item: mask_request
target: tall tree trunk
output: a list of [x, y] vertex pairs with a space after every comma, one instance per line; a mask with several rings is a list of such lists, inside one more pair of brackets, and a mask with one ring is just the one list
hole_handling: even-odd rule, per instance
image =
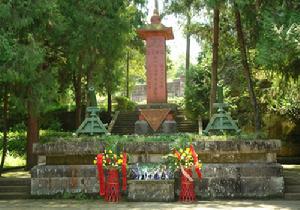
[[236, 23], [237, 36], [237, 40], [239, 45], [241, 56], [242, 63], [245, 77], [247, 81], [247, 85], [253, 110], [255, 114], [255, 131], [258, 133], [260, 131], [261, 125], [259, 109], [256, 97], [254, 90], [252, 78], [251, 73], [251, 71], [249, 67], [247, 56], [245, 42], [243, 31], [241, 23], [241, 18], [240, 13], [236, 5], [234, 10]]
[[29, 99], [27, 105], [28, 118], [27, 119], [27, 160], [26, 167], [28, 170], [32, 168], [33, 166], [37, 165], [37, 155], [34, 155], [33, 152], [33, 144], [37, 142], [38, 142], [39, 133], [38, 118], [38, 111], [36, 105], [36, 101], [34, 101], [34, 97], [32, 95], [32, 88], [29, 88], [28, 95]]
[[214, 111], [213, 109], [213, 105], [216, 101], [217, 83], [218, 62], [218, 58], [219, 38], [219, 10], [218, 8], [214, 8], [213, 28], [213, 53], [211, 75], [211, 81], [210, 100], [210, 117], [211, 117]]
[[79, 127], [81, 123], [82, 109], [82, 96], [81, 79], [82, 78], [81, 74], [76, 75], [75, 71], [73, 74], [73, 84], [75, 95], [75, 107], [76, 105], [75, 112], [75, 125], [77, 129]]
[[108, 87], [107, 94], [107, 111], [109, 116], [111, 116], [112, 110], [112, 98], [111, 91]]
[[126, 63], [127, 61], [126, 70], [126, 97], [129, 98], [129, 71], [130, 57], [129, 50], [127, 53], [127, 59]]
[[8, 131], [8, 102], [9, 98], [8, 91], [8, 85], [6, 84], [4, 84], [4, 88], [3, 103], [3, 142], [2, 155], [0, 167], [0, 176], [1, 176], [4, 166], [4, 164], [7, 152], [7, 147], [8, 135], [7, 137]]
[[190, 30], [191, 18], [190, 14], [187, 14], [187, 27], [186, 42], [186, 67], [185, 65], [186, 69], [186, 78], [190, 67], [190, 35], [191, 37]]

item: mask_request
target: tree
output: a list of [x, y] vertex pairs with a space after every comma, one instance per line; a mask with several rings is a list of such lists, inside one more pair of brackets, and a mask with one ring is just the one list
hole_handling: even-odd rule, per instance
[[1, 176], [4, 166], [5, 159], [6, 157], [7, 151], [8, 135], [7, 137], [8, 131], [8, 110], [9, 96], [8, 85], [6, 84], [4, 84], [3, 91], [3, 141], [2, 156], [0, 166], [0, 176]]
[[192, 19], [194, 15], [195, 17], [200, 7], [200, 1], [198, 0], [169, 0], [164, 1], [167, 3], [166, 7], [166, 13], [168, 14], [172, 13], [176, 15], [177, 16], [179, 16], [183, 17], [185, 23], [183, 23], [185, 29], [186, 41], [186, 59], [185, 63], [186, 75], [190, 67], [190, 39], [192, 34], [191, 31]]
[[213, 111], [213, 105], [216, 101], [217, 84], [218, 80], [217, 73], [218, 75], [218, 58], [219, 38], [219, 10], [218, 5], [215, 5], [213, 11], [213, 42], [212, 46], [213, 51], [212, 56], [211, 75], [211, 80], [210, 99], [210, 117], [212, 117]]
[[254, 90], [252, 78], [251, 73], [248, 62], [244, 35], [242, 26], [241, 21], [241, 16], [239, 10], [236, 4], [234, 10], [236, 23], [237, 37], [237, 42], [238, 40], [241, 55], [241, 59], [243, 66], [244, 74], [247, 81], [248, 89], [250, 96], [251, 103], [255, 114], [255, 132], [259, 132], [261, 128], [261, 122], [258, 104]]
[[1, 77], [1, 83], [7, 83], [10, 87], [17, 99], [21, 101], [18, 108], [22, 109], [21, 104], [23, 105], [27, 112], [28, 117], [27, 124], [27, 169], [35, 165], [36, 159], [32, 152], [32, 144], [38, 141], [38, 122], [39, 114], [42, 110], [43, 105], [47, 104], [51, 97], [50, 93], [55, 92], [53, 83], [53, 74], [55, 70], [50, 64], [53, 55], [50, 51], [49, 35], [53, 27], [54, 19], [56, 12], [55, 1], [48, 1], [44, 0], [38, 1], [26, 1], [17, 0], [13, 1], [1, 1], [0, 6], [0, 12], [1, 36], [2, 45], [4, 49], [3, 54], [7, 55], [0, 61]]

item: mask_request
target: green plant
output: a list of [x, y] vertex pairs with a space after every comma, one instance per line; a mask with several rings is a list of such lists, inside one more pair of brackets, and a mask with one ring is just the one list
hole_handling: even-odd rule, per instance
[[127, 98], [122, 96], [117, 96], [119, 97], [115, 97], [115, 102], [116, 100], [117, 104], [115, 108], [116, 111], [134, 111], [136, 107], [136, 103]]

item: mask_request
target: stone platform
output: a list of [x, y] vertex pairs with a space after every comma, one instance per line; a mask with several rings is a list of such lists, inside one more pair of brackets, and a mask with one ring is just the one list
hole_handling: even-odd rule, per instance
[[[280, 140], [249, 140], [227, 141], [202, 141], [199, 139], [193, 142], [195, 149], [203, 163], [203, 179], [200, 181], [196, 179], [196, 174], [193, 175], [196, 181], [196, 193], [198, 198], [202, 199], [225, 198], [258, 198], [283, 197], [284, 183], [282, 171], [282, 166], [276, 162], [276, 153], [280, 148]], [[34, 145], [34, 152], [41, 156], [46, 156], [46, 165], [38, 165], [32, 169], [31, 192], [32, 195], [53, 195], [59, 193], [88, 193], [95, 194], [99, 192], [99, 186], [96, 167], [93, 163], [94, 157], [100, 152], [104, 150], [105, 142], [94, 140], [85, 142], [76, 142], [69, 141]], [[130, 165], [139, 162], [162, 162], [162, 156], [170, 152], [168, 142], [131, 142], [118, 145], [120, 148], [126, 150], [130, 155]], [[179, 173], [175, 177], [175, 195], [179, 195]]]

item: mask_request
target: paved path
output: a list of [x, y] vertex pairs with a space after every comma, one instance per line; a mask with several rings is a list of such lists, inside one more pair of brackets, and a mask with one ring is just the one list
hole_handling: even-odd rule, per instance
[[127, 202], [121, 202], [116, 204], [112, 203], [106, 203], [100, 200], [69, 200], [47, 199], [49, 200], [41, 199], [35, 200], [0, 200], [0, 210], [51, 210], [55, 209], [68, 210], [114, 210], [114, 209], [119, 210], [123, 209], [130, 210], [156, 210], [160, 209], [175, 210], [190, 210], [201, 209], [208, 210], [206, 209], [228, 210], [232, 209], [253, 210], [260, 209], [277, 210], [281, 209], [284, 210], [294, 210], [300, 209], [300, 201], [270, 200], [239, 200], [227, 201], [223, 200], [215, 201], [198, 201], [197, 203], [189, 204], [183, 204], [179, 202], [169, 203], [165, 203]]

